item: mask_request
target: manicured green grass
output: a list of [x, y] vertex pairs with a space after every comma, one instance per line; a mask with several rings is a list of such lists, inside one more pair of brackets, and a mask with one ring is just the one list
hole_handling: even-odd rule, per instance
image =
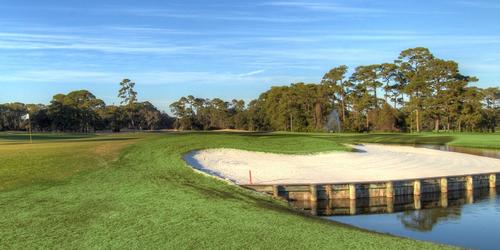
[[500, 149], [500, 133], [486, 134], [476, 134], [470, 133], [472, 134], [457, 134], [453, 135], [455, 139], [448, 145], [456, 146], [471, 147], [480, 148], [485, 148]]
[[[458, 146], [462, 147], [483, 148], [500, 149], [500, 133], [417, 133], [412, 134], [406, 133], [372, 133], [360, 134], [348, 133], [336, 134], [314, 133], [309, 134], [299, 134], [302, 135], [307, 135], [318, 138], [322, 138], [335, 141], [337, 143], [373, 143], [396, 144], [404, 144], [415, 145], [422, 144], [445, 145]], [[281, 135], [291, 135], [286, 133], [278, 133]]]
[[395, 144], [407, 144], [411, 145], [424, 144], [429, 144], [444, 145], [454, 140], [454, 137], [449, 135], [433, 134], [407, 134], [385, 133], [371, 133], [369, 134], [343, 134], [339, 136], [333, 137], [337, 142], [350, 143], [372, 143]]
[[0, 191], [9, 188], [18, 186], [24, 184], [47, 182], [65, 181], [67, 177], [83, 171], [99, 168], [109, 167], [110, 163], [113, 159], [117, 159], [120, 149], [133, 142], [136, 137], [130, 136], [102, 136], [59, 134], [38, 134], [33, 136], [34, 140], [34, 144], [29, 144], [25, 137], [27, 135], [15, 134], [8, 134], [0, 133]]
[[[41, 143], [30, 144], [5, 142], [0, 148], [0, 178], [3, 188], [0, 192], [0, 248], [153, 248], [184, 249], [201, 248], [245, 249], [249, 248], [264, 249], [326, 249], [365, 248], [404, 249], [439, 248], [443, 246], [364, 231], [332, 222], [300, 214], [292, 210], [284, 203], [237, 187], [192, 171], [181, 158], [184, 153], [196, 149], [222, 147], [285, 153], [309, 153], [330, 150], [345, 150], [338, 138], [322, 135], [240, 134], [195, 133], [180, 134], [140, 134], [113, 136], [96, 136], [65, 141], [60, 139], [48, 139]], [[99, 147], [106, 148], [105, 153], [100, 152]]]

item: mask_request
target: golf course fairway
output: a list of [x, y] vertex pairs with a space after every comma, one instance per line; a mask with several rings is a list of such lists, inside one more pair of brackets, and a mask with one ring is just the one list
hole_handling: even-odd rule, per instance
[[[286, 203], [241, 188], [195, 172], [182, 159], [182, 155], [190, 151], [211, 148], [231, 148], [244, 150], [292, 154], [303, 154], [339, 150], [350, 150], [342, 143], [368, 142], [429, 143], [444, 144], [459, 140], [463, 145], [470, 141], [482, 141], [472, 134], [469, 138], [457, 138], [452, 135], [416, 135], [394, 134], [366, 135], [297, 134], [263, 133], [146, 133], [111, 135], [89, 135], [41, 134], [35, 135], [33, 144], [28, 143], [24, 134], [0, 133], [0, 248], [75, 248], [84, 249], [93, 248], [190, 249], [194, 248], [221, 249], [247, 248], [258, 249], [338, 249], [353, 248], [418, 249], [447, 248], [440, 245], [395, 237], [359, 229], [299, 213], [288, 207]], [[499, 134], [484, 136], [493, 148], [499, 145]]]

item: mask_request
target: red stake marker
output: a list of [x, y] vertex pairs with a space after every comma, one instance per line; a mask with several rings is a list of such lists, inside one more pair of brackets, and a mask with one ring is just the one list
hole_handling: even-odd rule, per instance
[[252, 184], [253, 184], [252, 178], [252, 174], [250, 169], [249, 172], [249, 183]]

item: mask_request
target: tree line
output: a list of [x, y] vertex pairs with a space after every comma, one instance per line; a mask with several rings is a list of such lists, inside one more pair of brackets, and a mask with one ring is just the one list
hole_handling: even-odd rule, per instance
[[[65, 94], [55, 95], [49, 105], [13, 103], [0, 104], [0, 130], [25, 130], [30, 120], [34, 131], [56, 131], [89, 132], [100, 130], [110, 130], [117, 132], [125, 128], [135, 130], [148, 130], [170, 128], [189, 130], [238, 129], [254, 131], [287, 131], [304, 132], [341, 130], [331, 126], [333, 120], [344, 131], [356, 132], [385, 131], [417, 132], [424, 131], [471, 131], [494, 132], [499, 123], [500, 101], [500, 89], [496, 87], [482, 89], [473, 85], [479, 79], [461, 73], [457, 62], [436, 58], [427, 48], [418, 47], [405, 50], [392, 62], [371, 65], [357, 66], [349, 76], [348, 67], [343, 65], [334, 68], [325, 73], [318, 83], [295, 83], [288, 86], [274, 86], [247, 104], [242, 100], [225, 101], [219, 98], [208, 99], [191, 96], [182, 97], [169, 106], [174, 118], [160, 111], [149, 102], [138, 102], [134, 82], [124, 79], [120, 84], [118, 96], [121, 100], [120, 106], [107, 105], [87, 90], [80, 90]], [[27, 114], [31, 115], [29, 121], [22, 119]]]
[[405, 50], [392, 62], [356, 67], [351, 75], [347, 75], [348, 67], [342, 65], [326, 72], [319, 83], [296, 83], [289, 86], [276, 86], [261, 94], [257, 99], [250, 101], [247, 105], [241, 100], [224, 101], [218, 98], [206, 99], [190, 96], [184, 97], [170, 106], [173, 113], [177, 117], [174, 127], [181, 129], [214, 129], [231, 128], [258, 131], [327, 131], [331, 129], [328, 125], [333, 114], [337, 115], [343, 131], [361, 132], [370, 131], [400, 131], [409, 132], [432, 131], [487, 131], [494, 132], [499, 123], [500, 99], [500, 92], [498, 87], [482, 89], [471, 85], [479, 80], [475, 77], [464, 75], [460, 72], [458, 62], [436, 58], [427, 48], [418, 47]]
[[120, 84], [120, 88], [118, 96], [121, 100], [121, 105], [106, 105], [104, 101], [98, 98], [93, 94], [86, 90], [81, 90], [73, 91], [67, 94], [58, 94], [54, 95], [49, 105], [37, 104], [10, 103], [0, 104], [0, 130], [26, 130], [30, 125], [34, 131], [40, 131], [79, 132], [83, 133], [94, 132], [100, 130], [109, 130], [114, 132], [118, 132], [123, 129], [138, 130], [151, 130], [163, 128], [172, 126], [173, 119], [163, 112], [160, 112], [154, 105], [149, 102], [137, 102], [137, 93], [134, 89], [135, 83], [125, 78]]

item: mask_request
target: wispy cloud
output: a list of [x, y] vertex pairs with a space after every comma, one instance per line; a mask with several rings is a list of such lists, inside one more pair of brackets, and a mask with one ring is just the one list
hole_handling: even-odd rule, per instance
[[282, 15], [269, 15], [261, 14], [257, 15], [254, 13], [242, 11], [223, 11], [212, 14], [208, 11], [204, 12], [198, 12], [194, 11], [190, 12], [181, 11], [169, 9], [142, 9], [134, 8], [132, 9], [109, 9], [99, 10], [98, 12], [106, 13], [113, 12], [121, 12], [129, 15], [133, 15], [143, 17], [173, 18], [180, 19], [201, 20], [206, 22], [223, 21], [259, 22], [280, 23], [294, 23], [324, 20], [324, 18], [303, 17]]
[[257, 75], [262, 73], [266, 71], [267, 70], [262, 69], [261, 70], [257, 70], [246, 73], [240, 74], [237, 76], [241, 77], [245, 77]]
[[14, 33], [0, 32], [0, 49], [27, 50], [83, 50], [113, 53], [141, 53], [180, 54], [184, 54], [202, 50], [207, 47], [204, 45], [182, 45], [172, 44], [165, 41], [136, 41], [129, 39], [116, 40], [114, 39], [103, 39], [88, 37], [61, 35], [28, 34], [24, 33]]
[[340, 41], [354, 41], [363, 42], [370, 41], [374, 42], [379, 41], [387, 41], [402, 42], [400, 41], [417, 42], [426, 41], [427, 44], [447, 43], [450, 44], [496, 44], [500, 43], [500, 36], [490, 35], [440, 35], [432, 34], [402, 33], [381, 33], [383, 34], [375, 33], [362, 34], [359, 32], [361, 34], [331, 34], [327, 35], [323, 34], [315, 34], [295, 36], [265, 36], [257, 37], [256, 39], [273, 42], [284, 42], [307, 43], [317, 42]]
[[473, 1], [469, 0], [465, 0], [461, 1], [453, 2], [455, 3], [463, 6], [475, 8], [498, 9], [499, 7], [500, 9], [500, 4], [496, 1], [485, 1], [477, 0]]
[[[311, 60], [317, 63], [322, 62], [328, 62], [332, 60], [363, 63], [378, 59], [388, 59], [395, 56], [393, 51], [386, 48], [361, 48], [343, 45], [347, 43], [354, 44], [370, 42], [379, 44], [410, 47], [420, 45], [430, 46], [489, 45], [500, 44], [500, 36], [446, 35], [424, 34], [394, 31], [396, 32], [356, 32], [333, 34], [313, 33], [306, 33], [293, 36], [285, 36], [251, 35], [234, 37], [226, 35], [203, 39], [207, 34], [199, 34], [200, 39], [191, 39], [187, 42], [180, 40], [171, 41], [167, 38], [161, 37], [149, 37], [145, 39], [133, 37], [121, 37], [117, 39], [103, 37], [97, 38], [92, 36], [78, 35], [0, 32], [0, 50], [4, 50], [19, 53], [24, 50], [39, 51], [53, 50], [66, 53], [70, 51], [79, 52], [87, 51], [114, 54], [150, 55], [168, 57], [182, 55], [190, 55], [203, 60], [216, 55], [231, 63], [239, 61], [242, 65], [250, 65], [262, 68], [267, 68], [264, 64], [260, 67], [255, 62], [273, 63], [287, 65], [289, 61], [301, 61], [300, 65], [306, 67]], [[130, 27], [131, 30], [138, 29], [148, 33], [156, 33], [157, 28], [141, 27]], [[128, 27], [116, 27], [127, 31]]]
[[200, 18], [201, 17], [198, 13], [182, 11], [176, 11], [172, 9], [164, 9], [160, 8], [156, 9], [140, 8], [104, 8], [102, 9], [94, 9], [93, 12], [102, 14], [117, 13], [121, 13], [138, 16], [151, 17], [177, 18], [186, 19]]
[[24, 71], [12, 72], [8, 75], [4, 77], [0, 78], [0, 82], [10, 83], [23, 82], [33, 82], [56, 83], [67, 83], [71, 82], [75, 83], [86, 82], [88, 83], [92, 81], [97, 82], [108, 82], [113, 83], [119, 81], [120, 77], [116, 74], [112, 72], [89, 71], [69, 70], [28, 70]]
[[306, 1], [302, 2], [290, 1], [276, 1], [274, 2], [265, 3], [262, 5], [281, 7], [289, 7], [298, 8], [316, 11], [332, 12], [343, 13], [349, 13], [351, 14], [356, 13], [360, 14], [375, 13], [386, 13], [387, 11], [383, 9], [351, 6], [343, 5], [338, 3], [326, 2], [316, 2]]
[[329, 1], [322, 2], [314, 1], [272, 1], [274, 2], [263, 3], [264, 6], [273, 6], [283, 8], [293, 8], [310, 11], [342, 14], [357, 17], [361, 16], [366, 17], [377, 17], [382, 15], [395, 14], [425, 15], [435, 15], [450, 14], [454, 12], [439, 10], [440, 11], [430, 10], [423, 11], [407, 10], [400, 10], [396, 11], [389, 6], [372, 6], [374, 2], [366, 1], [361, 2], [363, 6], [352, 4], [356, 1], [347, 1], [348, 4]]
[[107, 30], [131, 33], [138, 33], [153, 34], [151, 33], [164, 35], [166, 34], [171, 35], [199, 35], [204, 34], [206, 33], [185, 30], [173, 29], [155, 27], [145, 26], [104, 26], [103, 29]]
[[241, 74], [226, 72], [196, 71], [163, 71], [129, 72], [103, 71], [65, 70], [30, 70], [24, 71], [11, 72], [8, 76], [0, 78], [0, 82], [9, 83], [19, 83], [32, 82], [62, 84], [83, 83], [115, 84], [124, 78], [130, 78], [142, 85], [170, 85], [191, 83], [217, 85], [234, 84], [277, 83], [289, 83], [293, 81], [295, 77], [288, 75], [260, 75], [265, 70], [259, 70]]
[[324, 20], [324, 18], [299, 17], [281, 16], [262, 16], [240, 15], [228, 15], [226, 16], [218, 16], [211, 18], [214, 20], [238, 21], [259, 22], [283, 23], [295, 23], [308, 22]]

